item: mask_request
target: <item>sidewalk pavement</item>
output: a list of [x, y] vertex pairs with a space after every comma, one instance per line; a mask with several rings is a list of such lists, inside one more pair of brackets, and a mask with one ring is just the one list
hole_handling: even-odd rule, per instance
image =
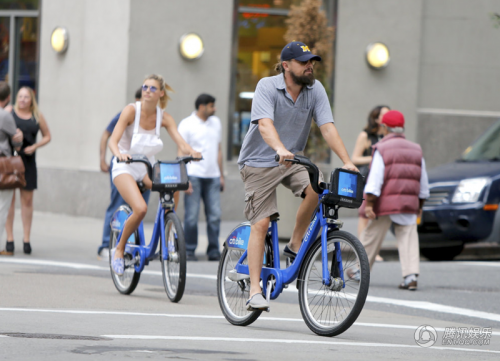
[[[97, 249], [102, 240], [103, 219], [34, 211], [31, 238], [31, 243], [33, 250], [32, 257], [47, 259], [64, 259], [81, 262], [97, 259]], [[20, 209], [16, 210], [14, 226], [15, 257], [24, 257], [22, 250], [22, 240], [23, 236]], [[199, 236], [196, 254], [200, 260], [206, 260], [206, 249], [208, 245], [208, 240], [206, 230], [206, 222], [199, 222], [198, 228]], [[227, 236], [241, 222], [231, 221], [223, 221], [221, 225], [219, 243], [221, 247]], [[357, 229], [357, 218], [343, 218], [344, 225], [342, 229], [356, 235]], [[396, 241], [389, 231], [382, 248], [396, 250]], [[154, 223], [144, 223], [146, 242], [150, 240]], [[3, 232], [0, 242], [0, 249], [5, 249], [5, 232]], [[284, 247], [285, 243], [281, 242], [280, 248]]]
[[[65, 260], [69, 262], [86, 262], [100, 260], [97, 256], [97, 250], [102, 240], [103, 219], [34, 211], [31, 239], [31, 243], [33, 250], [32, 257], [50, 260]], [[498, 244], [483, 243], [467, 244], [464, 251], [457, 259], [487, 259], [492, 257], [496, 258], [500, 257], [500, 248]], [[384, 241], [380, 254], [386, 260], [398, 260], [397, 242], [392, 233], [388, 232]], [[14, 227], [15, 257], [31, 257], [23, 255], [22, 246], [22, 226], [20, 210], [16, 210]], [[199, 239], [196, 254], [200, 261], [206, 260], [206, 249], [208, 245], [205, 222], [199, 222]], [[240, 223], [233, 221], [223, 221], [221, 225], [219, 243], [221, 247], [227, 236]], [[355, 235], [357, 231], [357, 217], [343, 218], [344, 224], [342, 229]], [[154, 223], [144, 223], [146, 242], [150, 240]], [[5, 231], [0, 239], [0, 250], [5, 248]], [[281, 252], [286, 244], [281, 241], [280, 246]]]

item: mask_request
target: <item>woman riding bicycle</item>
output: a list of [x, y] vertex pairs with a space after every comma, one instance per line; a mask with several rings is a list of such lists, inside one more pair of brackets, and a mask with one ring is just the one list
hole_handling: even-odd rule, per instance
[[120, 194], [128, 205], [132, 208], [132, 213], [125, 223], [120, 241], [112, 255], [113, 259], [112, 264], [113, 271], [118, 275], [122, 275], [124, 271], [124, 251], [127, 240], [138, 227], [145, 216], [147, 211], [147, 206], [136, 183], [142, 181], [147, 189], [151, 189], [152, 183], [147, 173], [147, 169], [144, 164], [136, 163], [129, 164], [116, 162], [119, 161], [124, 162], [131, 158], [131, 154], [141, 154], [147, 156], [152, 165], [155, 161], [154, 156], [163, 149], [163, 143], [160, 138], [160, 130], [161, 126], [165, 127], [171, 137], [184, 154], [188, 154], [196, 158], [201, 158], [201, 153], [194, 151], [184, 140], [178, 132], [176, 123], [171, 115], [163, 111], [167, 105], [168, 99], [167, 90], [172, 91], [171, 87], [166, 84], [162, 76], [153, 74], [147, 77], [142, 86], [142, 96], [141, 101], [126, 106], [123, 110], [109, 141], [109, 148], [115, 157], [112, 172], [112, 179]]

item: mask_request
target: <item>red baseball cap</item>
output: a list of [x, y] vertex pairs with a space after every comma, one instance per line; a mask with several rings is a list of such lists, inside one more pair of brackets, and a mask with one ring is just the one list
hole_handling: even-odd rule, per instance
[[399, 127], [404, 128], [405, 121], [404, 116], [402, 113], [396, 110], [391, 110], [384, 114], [384, 115], [381, 123], [386, 125], [386, 126], [390, 128], [394, 128]]

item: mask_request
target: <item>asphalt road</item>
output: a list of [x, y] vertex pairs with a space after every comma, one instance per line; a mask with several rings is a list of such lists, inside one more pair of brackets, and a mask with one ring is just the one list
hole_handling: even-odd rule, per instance
[[[328, 360], [335, 358], [352, 360], [423, 359], [447, 359], [454, 360], [499, 359], [500, 353], [500, 261], [422, 262], [418, 291], [412, 292], [397, 289], [401, 276], [399, 262], [389, 261], [374, 264], [368, 300], [357, 322], [346, 332], [334, 338], [319, 337], [311, 332], [302, 320], [296, 292], [292, 286], [271, 304], [271, 313], [265, 313], [252, 325], [245, 327], [232, 326], [222, 316], [216, 296], [216, 262], [201, 261], [188, 263], [187, 291], [179, 304], [170, 303], [164, 291], [159, 262], [152, 262], [146, 269], [135, 292], [130, 297], [119, 294], [112, 283], [107, 263], [95, 256], [102, 225], [101, 220], [35, 213], [31, 257], [16, 251], [15, 257], [0, 257], [0, 360], [57, 360], [145, 358], [149, 359], [226, 360]], [[478, 328], [486, 335], [491, 327], [490, 345], [443, 345], [445, 329], [452, 330], [459, 327]], [[422, 325], [432, 326], [438, 334], [436, 343], [427, 349], [415, 342], [415, 331]], [[16, 235], [21, 235], [20, 225], [16, 222]], [[19, 241], [16, 249], [22, 249]]]

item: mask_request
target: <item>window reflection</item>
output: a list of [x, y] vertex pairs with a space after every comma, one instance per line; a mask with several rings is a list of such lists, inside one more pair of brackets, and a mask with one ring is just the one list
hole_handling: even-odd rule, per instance
[[10, 28], [10, 17], [0, 17], [0, 81], [8, 81], [9, 55]]
[[[252, 97], [258, 82], [261, 78], [275, 75], [274, 66], [279, 60], [284, 41], [283, 37], [286, 31], [285, 21], [286, 16], [263, 14], [240, 13], [238, 20], [238, 32], [239, 44], [237, 60], [236, 87], [236, 111], [234, 115], [232, 132], [233, 150], [233, 156], [237, 157], [241, 148], [241, 144], [250, 124], [250, 116]], [[290, 4], [291, 0], [284, 2]]]
[[13, 88], [13, 94], [16, 94], [18, 89], [24, 86], [27, 86], [37, 91], [37, 57], [38, 29], [38, 18], [30, 17], [21, 17], [16, 19], [16, 47]]
[[39, 0], [0, 0], [0, 10], [38, 10], [39, 8]]

